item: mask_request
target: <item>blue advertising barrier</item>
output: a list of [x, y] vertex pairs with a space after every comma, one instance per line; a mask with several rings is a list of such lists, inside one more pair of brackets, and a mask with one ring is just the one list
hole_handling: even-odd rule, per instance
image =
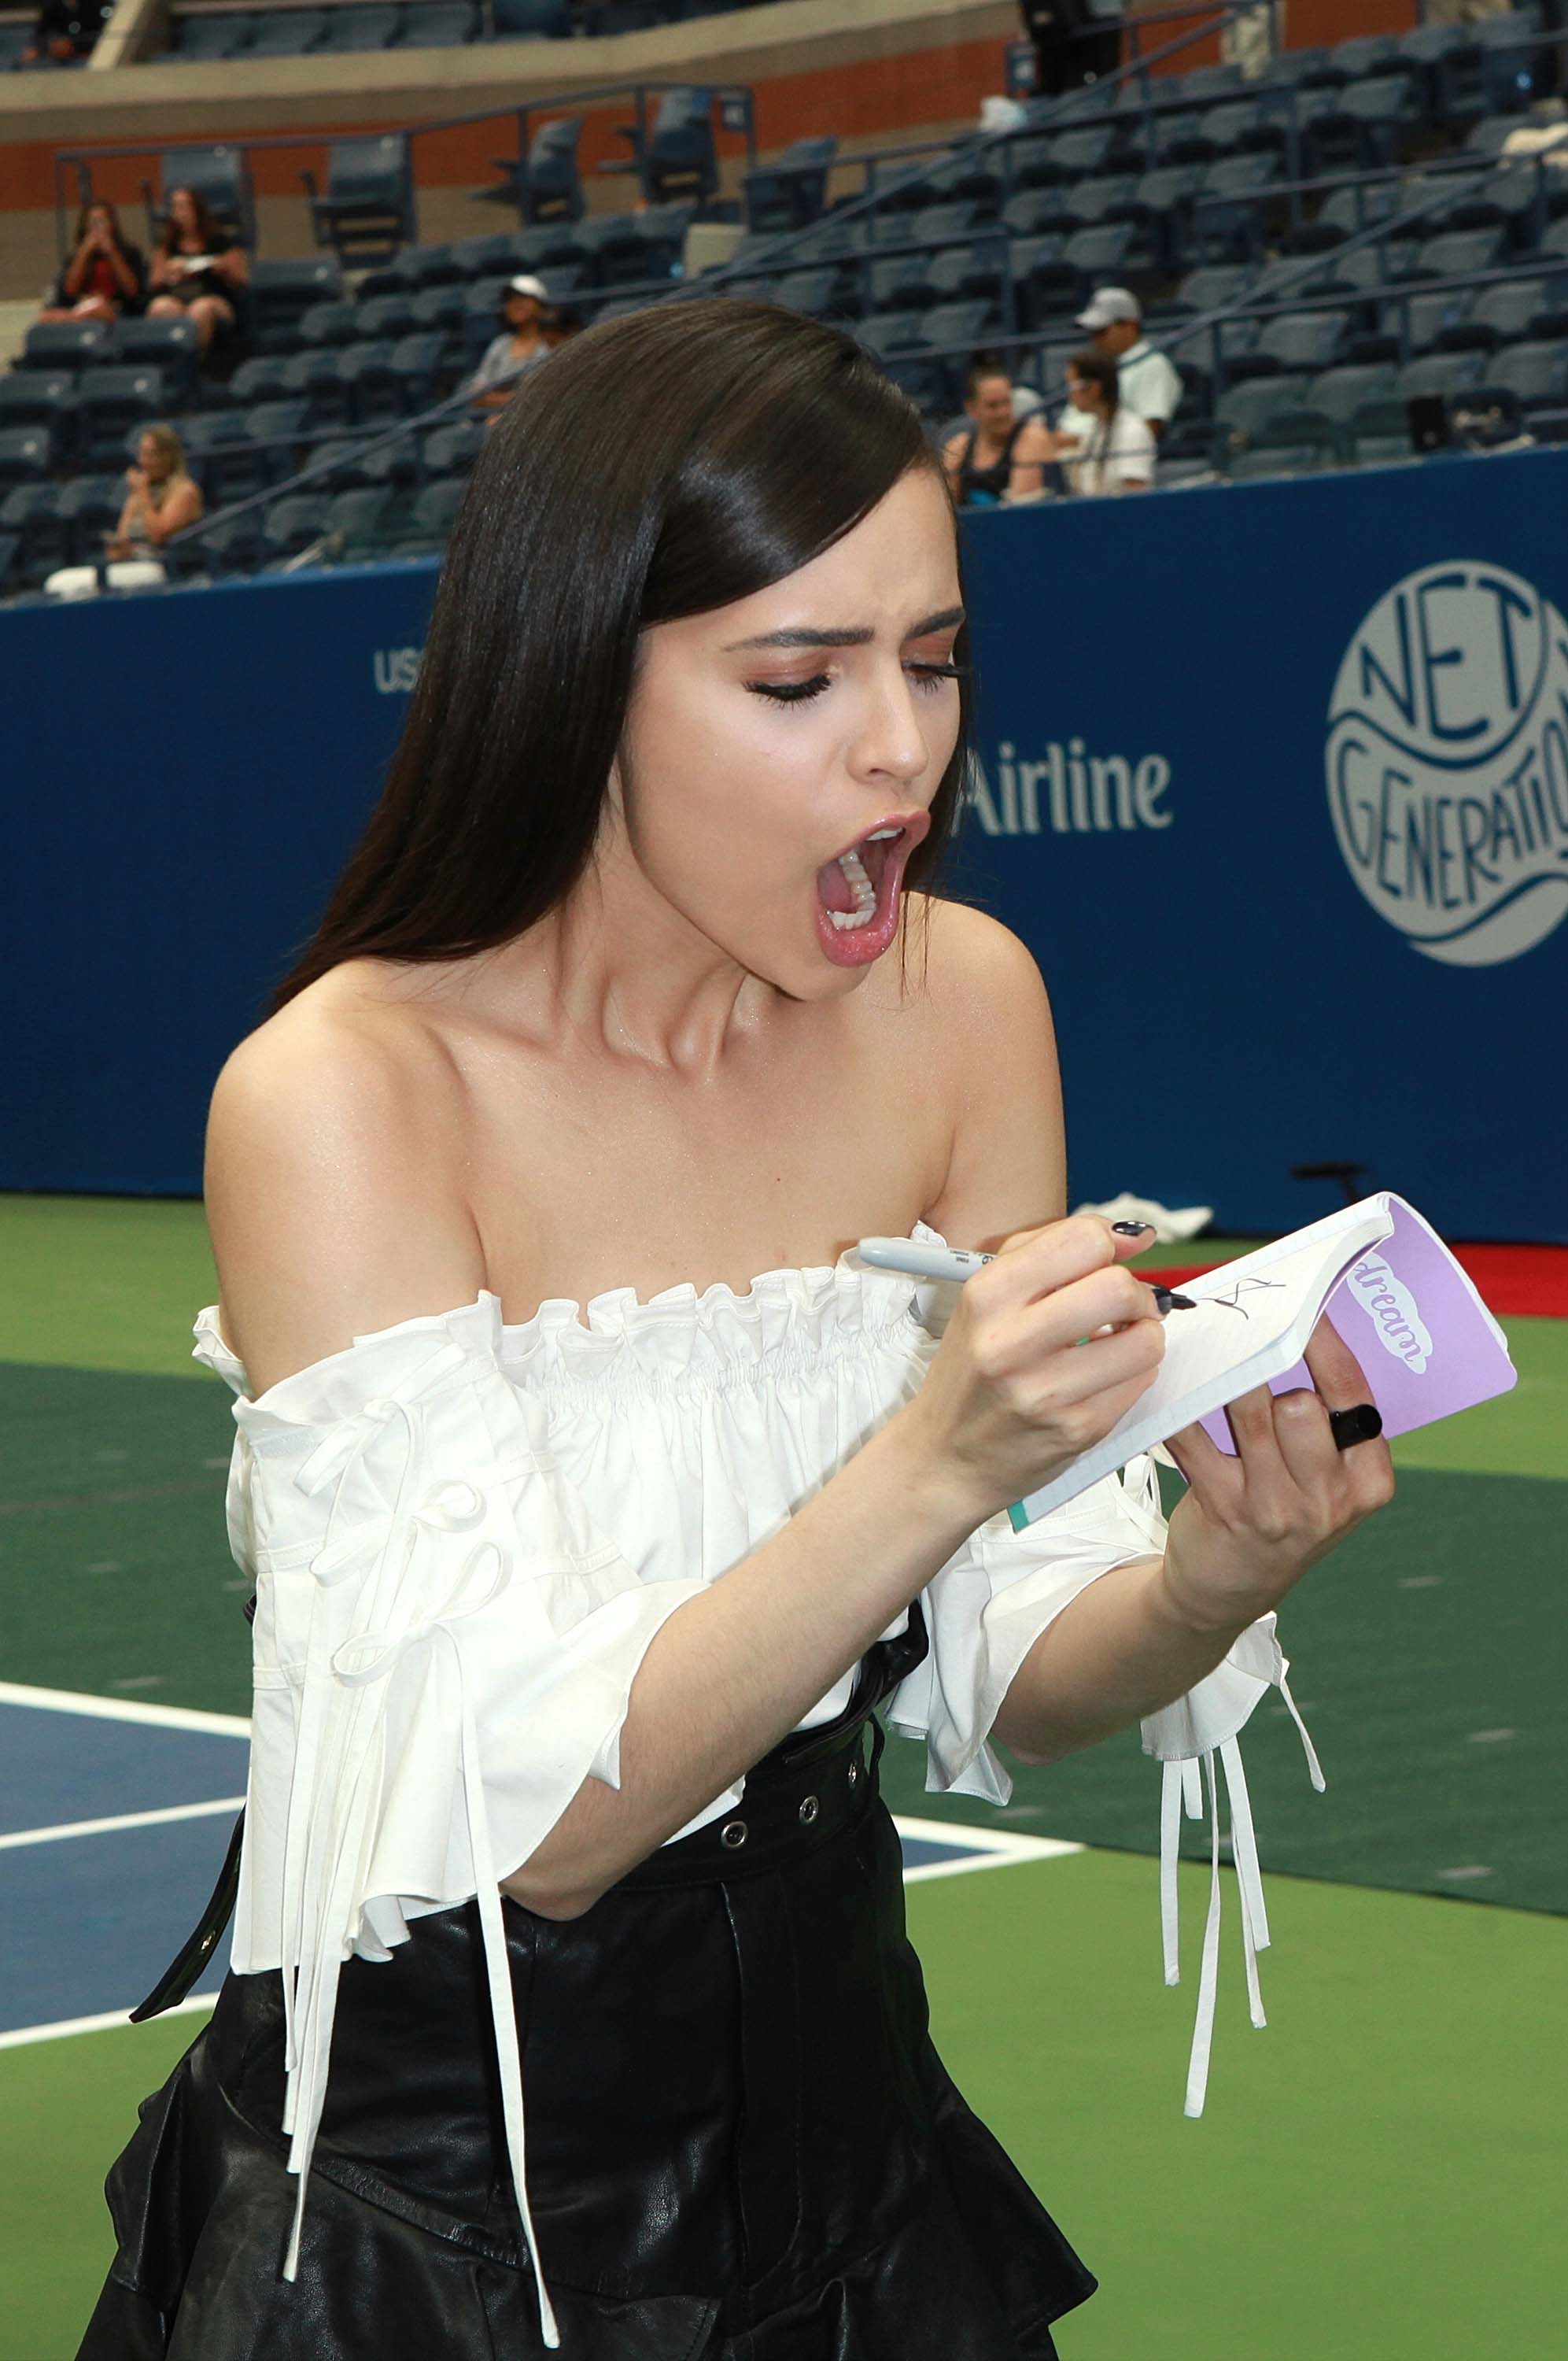
[[[1063, 502], [965, 517], [981, 740], [952, 883], [1027, 941], [1050, 987], [1061, 1049], [1073, 1200], [1130, 1189], [1173, 1204], [1211, 1203], [1222, 1227], [1269, 1232], [1329, 1211], [1337, 1190], [1291, 1179], [1293, 1166], [1340, 1160], [1365, 1168], [1357, 1188], [1397, 1187], [1453, 1237], [1568, 1239], [1568, 1127], [1559, 1086], [1568, 961], [1568, 452], [1542, 451], [1113, 501]], [[286, 577], [0, 615], [13, 759], [7, 766], [5, 945], [14, 983], [0, 1188], [196, 1193], [206, 1107], [216, 1071], [313, 927], [374, 801], [415, 671], [436, 575], [429, 563]]]

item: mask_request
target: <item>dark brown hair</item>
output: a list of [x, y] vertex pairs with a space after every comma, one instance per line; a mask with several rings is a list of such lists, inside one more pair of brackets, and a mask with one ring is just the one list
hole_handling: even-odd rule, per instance
[[1104, 395], [1106, 405], [1105, 416], [1107, 421], [1113, 418], [1120, 402], [1119, 381], [1119, 367], [1117, 359], [1091, 347], [1072, 354], [1066, 364], [1077, 376], [1098, 385]]
[[201, 253], [223, 252], [234, 245], [234, 237], [216, 221], [201, 192], [188, 184], [176, 183], [168, 190], [165, 202], [168, 212], [159, 242], [160, 249], [167, 256], [175, 252], [181, 234], [171, 211], [171, 199], [181, 188], [192, 199]]
[[112, 236], [116, 246], [123, 249], [126, 243], [115, 204], [104, 197], [94, 197], [82, 205], [78, 216], [73, 237], [73, 247], [79, 246], [87, 235], [90, 217], [96, 211], [102, 211], [107, 214]]
[[[655, 305], [585, 330], [525, 379], [487, 438], [453, 529], [406, 721], [378, 802], [316, 929], [268, 1002], [268, 1016], [344, 960], [369, 955], [422, 963], [476, 955], [520, 935], [566, 897], [589, 863], [630, 697], [638, 638], [643, 628], [729, 605], [791, 575], [849, 532], [914, 467], [940, 474], [916, 408], [852, 339], [817, 321], [768, 305], [710, 298]], [[928, 893], [959, 818], [970, 715], [967, 680], [959, 680], [959, 741], [932, 802], [930, 832], [908, 861], [906, 884]]]

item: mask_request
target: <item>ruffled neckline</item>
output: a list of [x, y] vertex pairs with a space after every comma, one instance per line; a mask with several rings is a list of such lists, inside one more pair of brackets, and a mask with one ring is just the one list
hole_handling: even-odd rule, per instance
[[[665, 1381], [775, 1360], [782, 1348], [800, 1358], [816, 1355], [836, 1338], [897, 1328], [915, 1316], [917, 1290], [931, 1283], [863, 1264], [850, 1246], [831, 1265], [779, 1268], [758, 1274], [743, 1292], [718, 1280], [698, 1292], [694, 1282], [678, 1282], [642, 1300], [632, 1286], [609, 1289], [589, 1299], [545, 1298], [525, 1322], [504, 1322], [499, 1296], [483, 1289], [472, 1302], [357, 1335], [350, 1345], [280, 1380], [255, 1398], [243, 1363], [219, 1333], [217, 1305], [203, 1307], [193, 1325], [193, 1358], [215, 1372], [247, 1406], [287, 1410], [309, 1396], [314, 1408], [338, 1398], [355, 1371], [386, 1367], [435, 1341], [434, 1330], [482, 1351], [488, 1343], [509, 1371], [526, 1379], [602, 1382], [615, 1369]], [[917, 1219], [907, 1235], [913, 1242], [945, 1246], [941, 1234]]]

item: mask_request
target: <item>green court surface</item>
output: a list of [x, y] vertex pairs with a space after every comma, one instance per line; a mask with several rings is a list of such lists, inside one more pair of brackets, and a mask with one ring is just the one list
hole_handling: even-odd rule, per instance
[[[1246, 2023], [1236, 1893], [1227, 1872], [1218, 2026], [1206, 2115], [1190, 2123], [1180, 2110], [1208, 1871], [1183, 1868], [1184, 1983], [1161, 1982], [1157, 1865], [1159, 1773], [1130, 1732], [1048, 1769], [1021, 1770], [1001, 1825], [1086, 1842], [1088, 1852], [927, 1881], [909, 1888], [910, 1924], [928, 1973], [937, 2039], [958, 2081], [1102, 2279], [1102, 2293], [1059, 2325], [1061, 2361], [1543, 2361], [1563, 2349], [1554, 2257], [1565, 2160], [1562, 2064], [1568, 2004], [1568, 1856], [1563, 1844], [1563, 1540], [1568, 1498], [1568, 1320], [1505, 1318], [1520, 1382], [1515, 1393], [1397, 1443], [1398, 1499], [1306, 1579], [1280, 1610], [1280, 1636], [1329, 1785], [1312, 1793], [1294, 1731], [1271, 1696], [1243, 1739], [1275, 1940], [1261, 1962], [1268, 2030]], [[233, 1430], [227, 1389], [190, 1358], [192, 1320], [217, 1289], [199, 1203], [0, 1196], [0, 1675], [13, 1681], [241, 1713], [248, 1708], [248, 1642], [222, 1510]], [[192, 2016], [0, 2049], [0, 2361], [70, 2361], [109, 2251], [101, 2179], [150, 2091], [201, 2024]], [[883, 1768], [895, 1811], [995, 1823], [988, 1806], [926, 1795], [918, 1750], [892, 1741]], [[1153, 1252], [1142, 1266], [1220, 1257], [1230, 1241]]]

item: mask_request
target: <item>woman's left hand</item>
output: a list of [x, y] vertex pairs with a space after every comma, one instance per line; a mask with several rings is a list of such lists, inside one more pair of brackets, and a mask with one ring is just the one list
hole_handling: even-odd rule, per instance
[[1165, 1561], [1165, 1584], [1179, 1612], [1196, 1629], [1242, 1628], [1274, 1607], [1304, 1572], [1395, 1493], [1395, 1478], [1388, 1445], [1381, 1436], [1340, 1450], [1334, 1442], [1328, 1413], [1373, 1400], [1359, 1362], [1325, 1315], [1320, 1318], [1304, 1357], [1316, 1387], [1273, 1394], [1266, 1385], [1240, 1396], [1226, 1410], [1238, 1451], [1234, 1458], [1220, 1450], [1200, 1423], [1179, 1430], [1165, 1445], [1190, 1488], [1171, 1515]]

